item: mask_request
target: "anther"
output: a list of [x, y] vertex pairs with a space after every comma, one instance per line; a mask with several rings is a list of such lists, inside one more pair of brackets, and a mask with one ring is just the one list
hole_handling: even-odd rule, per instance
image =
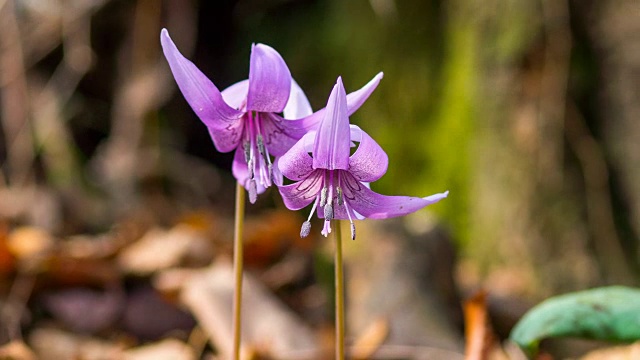
[[253, 179], [251, 179], [249, 183], [248, 194], [249, 192], [249, 200], [252, 204], [256, 202], [257, 198], [257, 185], [255, 180]]
[[342, 190], [340, 186], [337, 186], [336, 188], [337, 198], [337, 202], [339, 206], [343, 206], [344, 205], [343, 194]]
[[328, 190], [327, 187], [325, 187], [321, 190], [320, 203], [319, 205], [322, 206], [320, 207], [325, 206], [325, 205], [327, 201], [327, 194]]
[[243, 147], [244, 151], [245, 161], [247, 164], [250, 162], [251, 156], [251, 146], [250, 142], [247, 141], [243, 143]]
[[254, 164], [255, 160], [254, 158], [250, 158], [247, 164], [249, 172], [249, 177], [250, 179], [254, 179], [255, 177]]
[[355, 240], [356, 236], [356, 231], [355, 224], [352, 222], [350, 223], [351, 227], [351, 239], [354, 240]]
[[332, 204], [326, 204], [324, 207], [324, 216], [325, 220], [332, 220], [334, 216], [334, 213]]
[[262, 135], [258, 133], [257, 138], [257, 145], [259, 153], [264, 156], [265, 154], [265, 149]]
[[300, 233], [300, 237], [303, 238], [307, 237], [309, 234], [311, 229], [311, 225], [310, 221], [307, 221], [303, 222]]
[[272, 163], [268, 163], [267, 168], [269, 180], [271, 183], [275, 183], [274, 178], [273, 172], [273, 168]]

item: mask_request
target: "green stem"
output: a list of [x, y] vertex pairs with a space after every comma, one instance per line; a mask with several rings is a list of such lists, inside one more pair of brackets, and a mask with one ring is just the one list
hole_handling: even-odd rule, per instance
[[236, 189], [235, 222], [234, 229], [234, 278], [235, 282], [233, 304], [233, 355], [232, 359], [236, 360], [240, 360], [240, 345], [241, 323], [242, 290], [243, 272], [243, 235], [244, 223], [245, 201], [245, 188], [238, 182]]
[[340, 221], [336, 221], [335, 232], [336, 247], [335, 254], [335, 312], [336, 342], [336, 360], [344, 360], [344, 346], [345, 324], [344, 297], [344, 280], [343, 265], [342, 246], [341, 225]]

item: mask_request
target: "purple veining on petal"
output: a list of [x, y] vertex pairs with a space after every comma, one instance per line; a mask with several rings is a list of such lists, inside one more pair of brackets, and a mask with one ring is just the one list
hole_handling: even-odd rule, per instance
[[316, 198], [322, 186], [322, 170], [316, 170], [309, 175], [309, 176], [302, 180], [292, 184], [283, 186], [279, 186], [279, 190], [283, 198], [283, 201], [286, 207], [292, 210], [299, 210], [311, 204]]
[[284, 176], [294, 181], [298, 181], [308, 177], [311, 172], [314, 171], [313, 166], [313, 158], [308, 154], [307, 147], [307, 142], [312, 141], [314, 137], [314, 133], [309, 133], [297, 142], [291, 149], [278, 159], [278, 167]]

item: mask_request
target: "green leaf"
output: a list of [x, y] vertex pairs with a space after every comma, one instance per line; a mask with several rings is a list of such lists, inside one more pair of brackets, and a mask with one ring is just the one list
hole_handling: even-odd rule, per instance
[[517, 344], [531, 356], [537, 351], [539, 343], [542, 339], [552, 337], [574, 337], [621, 342], [631, 342], [640, 339], [640, 290], [619, 286], [613, 286], [582, 291], [550, 298], [539, 304], [526, 313], [511, 332], [510, 339]]

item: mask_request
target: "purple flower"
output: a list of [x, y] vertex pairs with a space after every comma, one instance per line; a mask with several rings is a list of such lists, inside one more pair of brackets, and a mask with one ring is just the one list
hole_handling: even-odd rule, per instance
[[[317, 127], [323, 117], [324, 109], [312, 114], [311, 108], [303, 91], [292, 78], [289, 69], [280, 55], [272, 48], [263, 44], [253, 44], [251, 52], [249, 78], [234, 84], [221, 92], [197, 67], [180, 53], [171, 39], [167, 30], [163, 29], [161, 33], [161, 44], [175, 79], [184, 97], [201, 120], [207, 127], [217, 150], [221, 152], [235, 151], [232, 169], [233, 175], [248, 191], [251, 204], [256, 201], [257, 194], [261, 193], [275, 181], [280, 182], [281, 175], [273, 168], [271, 157], [279, 157], [295, 144], [308, 130]], [[348, 113], [353, 113], [361, 105], [377, 86], [382, 76], [381, 72], [360, 90], [348, 95]]]
[[[302, 226], [301, 237], [308, 236], [311, 227], [310, 220], [316, 208], [319, 217], [325, 219], [322, 234], [326, 236], [331, 232], [330, 221], [334, 219], [348, 219], [351, 224], [351, 237], [355, 240], [355, 227], [352, 220], [365, 218], [382, 219], [406, 215], [448, 197], [448, 191], [422, 198], [403, 196], [387, 196], [376, 193], [369, 189], [368, 183], [378, 180], [387, 171], [388, 157], [379, 145], [366, 133], [356, 126], [349, 124], [347, 100], [341, 78], [338, 78], [329, 98], [325, 113], [317, 131], [311, 131], [305, 135], [286, 153], [278, 161], [278, 167], [283, 175], [295, 182], [289, 185], [278, 186], [286, 207], [292, 210], [298, 210], [314, 203], [309, 218]], [[358, 142], [357, 150], [351, 155], [351, 145]]]

